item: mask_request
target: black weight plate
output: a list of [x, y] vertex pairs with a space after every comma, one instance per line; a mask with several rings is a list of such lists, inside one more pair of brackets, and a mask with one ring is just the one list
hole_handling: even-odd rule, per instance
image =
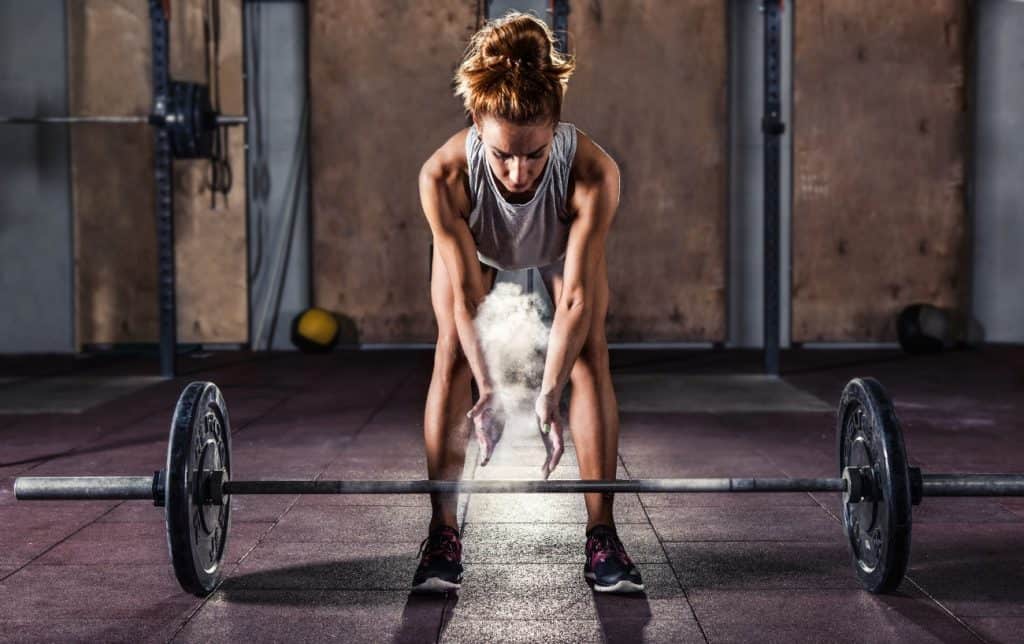
[[225, 552], [230, 524], [230, 500], [227, 496], [221, 506], [205, 502], [206, 493], [202, 488], [202, 472], [222, 468], [230, 478], [230, 423], [225, 401], [215, 384], [207, 382], [193, 382], [186, 387], [178, 400], [171, 426], [166, 469], [165, 514], [169, 550], [178, 581], [184, 589], [198, 596], [207, 596], [219, 584], [222, 558]]
[[216, 127], [216, 115], [213, 110], [210, 100], [209, 87], [194, 83], [171, 81], [169, 92], [168, 113], [174, 117], [168, 120], [168, 130], [174, 157], [181, 159], [209, 158], [213, 149], [213, 138]]
[[840, 475], [846, 466], [868, 466], [873, 474], [876, 497], [871, 501], [843, 504], [842, 515], [857, 574], [864, 588], [873, 593], [887, 592], [895, 589], [901, 582], [908, 564], [911, 527], [911, 490], [905, 449], [901, 428], [890, 399], [879, 382], [871, 378], [859, 378], [849, 381], [842, 394], [837, 415], [837, 427]]

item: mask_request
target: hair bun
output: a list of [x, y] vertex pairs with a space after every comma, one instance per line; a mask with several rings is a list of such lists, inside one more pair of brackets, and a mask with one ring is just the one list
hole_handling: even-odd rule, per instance
[[533, 15], [512, 12], [502, 18], [488, 22], [471, 39], [455, 77], [456, 95], [463, 97], [465, 109], [475, 117], [487, 113], [516, 123], [531, 123], [540, 120], [559, 120], [562, 98], [575, 67], [575, 59], [559, 52], [554, 46], [554, 34], [545, 22]]
[[524, 15], [520, 18], [510, 20], [494, 28], [482, 44], [481, 51], [486, 66], [507, 68], [525, 67], [540, 69], [550, 62], [551, 48], [547, 33], [532, 19]]

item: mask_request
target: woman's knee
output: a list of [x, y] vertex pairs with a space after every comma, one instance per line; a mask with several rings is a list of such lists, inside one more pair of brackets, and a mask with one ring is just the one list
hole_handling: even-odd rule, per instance
[[610, 370], [607, 341], [602, 338], [588, 338], [574, 364], [569, 379], [575, 384], [579, 384], [585, 381], [597, 381], [602, 374]]
[[443, 376], [452, 380], [456, 380], [470, 375], [470, 369], [468, 361], [456, 333], [440, 333], [436, 344], [434, 370]]

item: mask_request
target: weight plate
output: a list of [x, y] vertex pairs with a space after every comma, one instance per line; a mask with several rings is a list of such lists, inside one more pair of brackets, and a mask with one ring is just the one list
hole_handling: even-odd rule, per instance
[[840, 475], [847, 466], [869, 467], [874, 479], [875, 498], [870, 501], [843, 503], [842, 516], [857, 574], [865, 589], [876, 594], [896, 589], [904, 576], [908, 562], [911, 527], [911, 489], [905, 449], [901, 428], [890, 399], [879, 382], [871, 378], [858, 378], [850, 381], [844, 389], [838, 409], [837, 424]]
[[230, 423], [226, 404], [217, 386], [208, 382], [193, 382], [186, 387], [178, 400], [171, 426], [166, 469], [165, 512], [169, 551], [178, 581], [184, 589], [198, 596], [207, 596], [219, 584], [222, 558], [225, 552], [230, 524], [230, 498], [226, 497], [220, 506], [207, 501], [203, 472], [221, 469], [230, 477]]
[[216, 129], [216, 114], [212, 107], [209, 89], [206, 85], [193, 83], [172, 81], [169, 88], [168, 112], [171, 117], [167, 126], [172, 146], [174, 158], [183, 159], [209, 158], [212, 154], [214, 133]]

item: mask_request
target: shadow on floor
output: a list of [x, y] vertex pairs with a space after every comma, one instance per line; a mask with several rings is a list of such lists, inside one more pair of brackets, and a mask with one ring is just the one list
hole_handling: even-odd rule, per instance
[[644, 641], [644, 629], [650, 621], [652, 615], [646, 593], [636, 593], [627, 595], [599, 593], [594, 592], [594, 602], [601, 630], [607, 644], [624, 644]]
[[[415, 563], [407, 557], [386, 557], [334, 561], [277, 568], [233, 576], [226, 579], [219, 592], [227, 603], [285, 606], [344, 606], [376, 608], [380, 599], [374, 592], [393, 592], [407, 589]], [[458, 593], [443, 594], [408, 594], [401, 616], [401, 623], [393, 638], [394, 643], [429, 642], [439, 641], [455, 612], [459, 599]], [[643, 631], [650, 621], [652, 614], [646, 593], [623, 595], [594, 593], [594, 602], [598, 619], [606, 643], [629, 643], [643, 640]], [[353, 596], [352, 592], [365, 594]]]

